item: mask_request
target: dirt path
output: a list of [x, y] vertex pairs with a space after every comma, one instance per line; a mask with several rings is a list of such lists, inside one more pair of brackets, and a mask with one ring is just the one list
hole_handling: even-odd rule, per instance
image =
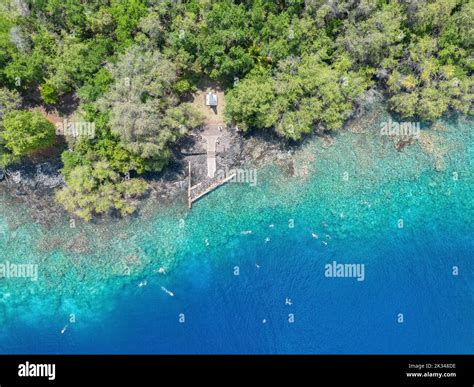
[[[218, 125], [225, 126], [224, 111], [225, 107], [225, 103], [224, 90], [220, 86], [218, 82], [208, 79], [203, 79], [198, 86], [198, 91], [194, 94], [193, 103], [196, 108], [205, 116], [205, 125]], [[205, 96], [210, 92], [217, 94], [218, 100], [218, 106], [214, 109], [209, 107], [205, 105]]]

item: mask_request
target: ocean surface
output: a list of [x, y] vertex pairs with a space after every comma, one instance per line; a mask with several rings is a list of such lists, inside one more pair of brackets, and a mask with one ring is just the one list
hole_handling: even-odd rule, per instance
[[[0, 262], [38, 264], [38, 278], [0, 278], [0, 353], [39, 353], [282, 354], [355, 354], [474, 353], [474, 192], [473, 163], [474, 159], [473, 120], [462, 116], [446, 118], [431, 125], [422, 124], [420, 138], [398, 152], [393, 139], [380, 135], [380, 125], [391, 117], [382, 109], [377, 109], [335, 135], [330, 142], [317, 138], [306, 141], [288, 162], [269, 164], [257, 168], [258, 184], [229, 183], [199, 201], [189, 212], [183, 199], [168, 207], [152, 201], [144, 203], [140, 216], [128, 219], [72, 224], [69, 219], [45, 227], [32, 222], [28, 207], [5, 195], [0, 198]], [[364, 264], [364, 278], [326, 276], [326, 264]]]

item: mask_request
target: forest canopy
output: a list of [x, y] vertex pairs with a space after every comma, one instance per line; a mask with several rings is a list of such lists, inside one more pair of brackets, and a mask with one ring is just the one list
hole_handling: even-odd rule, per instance
[[[390, 109], [403, 117], [415, 117], [421, 120], [435, 120], [451, 110], [472, 115], [474, 51], [474, 0], [339, 0], [104, 0], [94, 1], [68, 0], [0, 0], [0, 166], [17, 161], [34, 150], [52, 144], [51, 129], [35, 109], [61, 110], [71, 99], [77, 101], [75, 115], [95, 124], [95, 137], [70, 140], [62, 156], [66, 186], [57, 196], [67, 209], [88, 220], [94, 213], [103, 213], [115, 208], [124, 214], [132, 212], [131, 197], [146, 192], [146, 183], [138, 177], [144, 172], [160, 172], [171, 161], [175, 144], [202, 123], [203, 118], [189, 102], [189, 97], [203, 78], [214, 80], [223, 86], [226, 94], [226, 118], [229, 125], [247, 131], [271, 131], [284, 140], [296, 141], [319, 130], [339, 131], [357, 109], [368, 89], [376, 89], [382, 92]], [[131, 173], [137, 175], [137, 179], [123, 180]]]

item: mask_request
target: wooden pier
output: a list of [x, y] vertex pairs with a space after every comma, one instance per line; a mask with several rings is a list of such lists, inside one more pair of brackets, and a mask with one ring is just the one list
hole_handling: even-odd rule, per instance
[[216, 189], [220, 186], [235, 178], [236, 174], [234, 173], [227, 177], [223, 179], [209, 178], [193, 186], [192, 187], [191, 164], [192, 163], [188, 162], [188, 208], [191, 209], [192, 207], [192, 203], [198, 200], [209, 193]]
[[208, 177], [210, 178], [214, 178], [217, 167], [216, 166], [216, 148], [217, 136], [207, 136], [207, 159]]

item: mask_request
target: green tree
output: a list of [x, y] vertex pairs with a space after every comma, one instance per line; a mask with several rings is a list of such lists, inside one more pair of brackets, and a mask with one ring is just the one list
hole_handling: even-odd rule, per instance
[[415, 116], [432, 121], [440, 117], [450, 108], [466, 114], [472, 113], [472, 106], [474, 81], [472, 75], [473, 66], [472, 51], [474, 47], [474, 41], [468, 38], [474, 36], [474, 23], [472, 18], [474, 11], [472, 0], [463, 3], [452, 0], [442, 0], [440, 1], [428, 1], [424, 4], [416, 6], [409, 24], [411, 29], [410, 40], [406, 45], [401, 56], [388, 67], [389, 73], [386, 82], [390, 96], [389, 101], [392, 109], [406, 117]]
[[277, 123], [278, 115], [274, 108], [276, 93], [276, 85], [275, 81], [267, 71], [256, 70], [244, 79], [234, 88], [227, 93], [226, 98], [226, 116], [229, 123], [235, 122], [241, 130], [246, 131], [250, 128], [271, 128]]
[[359, 96], [370, 84], [369, 74], [364, 71], [351, 71], [352, 62], [347, 56], [341, 55], [331, 66], [321, 60], [318, 54], [304, 55], [301, 59], [289, 58], [280, 62], [277, 73], [272, 77], [267, 73], [256, 72], [252, 73], [229, 92], [226, 110], [228, 121], [234, 122], [245, 131], [250, 127], [257, 128], [266, 128], [273, 127], [280, 136], [293, 140], [299, 140], [305, 134], [311, 133], [317, 124], [326, 129], [336, 130], [341, 128], [350, 115], [356, 101]]
[[[10, 90], [4, 87], [0, 87], [0, 121], [4, 115], [10, 111], [15, 110], [19, 108], [21, 104], [21, 97], [19, 93], [15, 90]], [[1, 120], [0, 122], [0, 129], [1, 127]]]
[[353, 59], [362, 65], [378, 65], [390, 52], [391, 46], [396, 45], [401, 43], [404, 37], [402, 27], [405, 17], [401, 5], [395, 2], [394, 1], [361, 20], [347, 19], [344, 24], [344, 32], [338, 39], [338, 43], [348, 52]]
[[[67, 37], [51, 62], [48, 72], [48, 76], [41, 88], [41, 94], [45, 103], [50, 104], [56, 104], [61, 96], [74, 90], [88, 81], [89, 88], [87, 91], [94, 93], [100, 92], [100, 88], [104, 86], [99, 83], [107, 83], [107, 75], [104, 71], [95, 77], [94, 74], [99, 71], [110, 52], [110, 42], [106, 39], [97, 39], [86, 41], [80, 41], [76, 38]], [[98, 87], [98, 89], [90, 90], [94, 86]], [[95, 80], [98, 84], [94, 85]], [[90, 97], [94, 98], [94, 94]]]
[[203, 23], [201, 25], [201, 32], [199, 38], [199, 59], [212, 78], [223, 78], [231, 81], [235, 77], [241, 77], [250, 71], [254, 64], [253, 57], [246, 48], [249, 47], [256, 37], [255, 33], [250, 24], [250, 19], [243, 4], [236, 4], [230, 0], [220, 0], [213, 4], [209, 12], [205, 14]]
[[189, 103], [180, 104], [178, 99], [173, 93], [173, 89], [178, 79], [175, 66], [158, 51], [145, 50], [134, 45], [123, 55], [115, 65], [111, 66], [110, 71], [116, 81], [110, 87], [110, 91], [98, 102], [102, 112], [109, 112], [109, 125], [112, 132], [119, 135], [127, 150], [145, 160], [148, 170], [159, 171], [167, 164], [171, 156], [170, 146], [186, 134], [189, 130], [198, 126], [202, 123], [201, 114]]
[[94, 215], [105, 214], [112, 210], [118, 210], [122, 216], [128, 215], [132, 213], [136, 210], [136, 199], [145, 193], [148, 188], [148, 184], [142, 179], [130, 178], [132, 179], [125, 179], [116, 172], [112, 170], [107, 162], [103, 161], [99, 161], [91, 165], [78, 166], [71, 170], [66, 179], [67, 186], [56, 193], [56, 200], [63, 205], [66, 210], [73, 213], [86, 221], [90, 221]]
[[23, 156], [35, 150], [49, 146], [55, 141], [55, 126], [45, 118], [40, 112], [24, 111], [15, 110], [8, 113], [4, 116], [3, 123], [4, 129], [0, 134], [1, 138], [5, 141], [5, 147], [9, 149], [14, 156]]
[[5, 141], [2, 137], [1, 134], [3, 130], [3, 118], [6, 114], [15, 110], [19, 108], [21, 104], [21, 98], [18, 92], [14, 90], [10, 90], [2, 87], [0, 90], [0, 167], [4, 168], [9, 164], [14, 162], [16, 158], [11, 154], [10, 150], [5, 147]]

